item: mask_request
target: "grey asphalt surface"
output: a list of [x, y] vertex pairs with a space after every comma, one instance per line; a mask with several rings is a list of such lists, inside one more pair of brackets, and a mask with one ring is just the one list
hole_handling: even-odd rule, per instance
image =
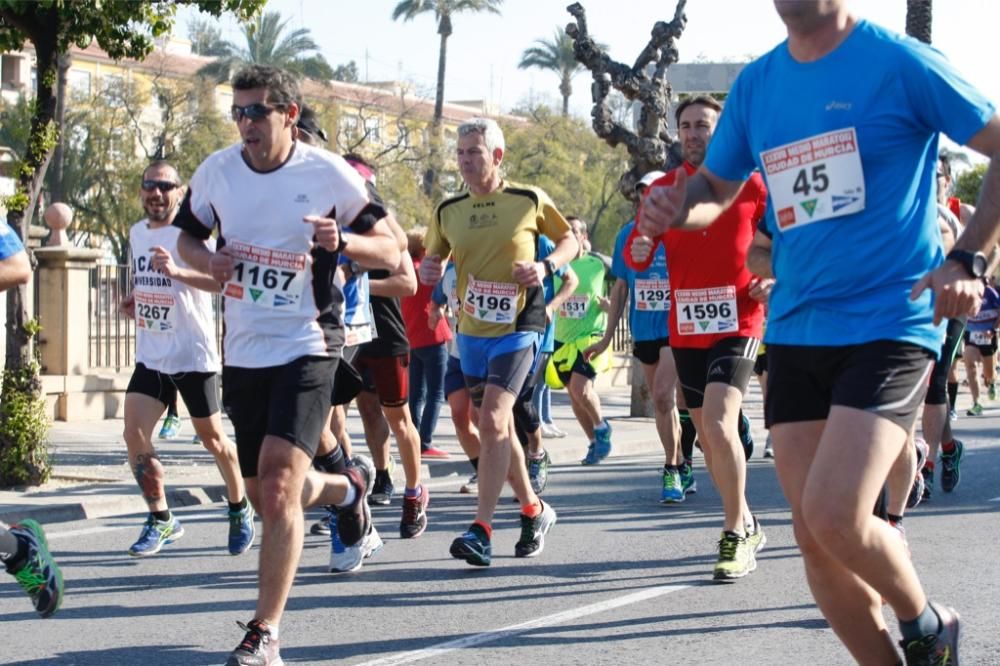
[[[493, 566], [480, 570], [448, 557], [448, 545], [471, 521], [475, 499], [457, 492], [469, 473], [467, 462], [430, 462], [425, 469], [431, 494], [430, 527], [419, 540], [398, 539], [399, 505], [376, 509], [373, 516], [387, 544], [358, 573], [338, 576], [328, 574], [329, 541], [309, 535], [281, 629], [282, 656], [287, 663], [381, 666], [406, 663], [457, 664], [850, 664], [849, 658], [812, 603], [791, 532], [790, 517], [771, 464], [760, 457], [764, 436], [755, 386], [747, 403], [759, 448], [750, 465], [748, 496], [769, 537], [754, 574], [731, 585], [709, 581], [721, 520], [719, 499], [700, 460], [696, 463], [699, 492], [682, 505], [659, 506], [658, 454], [650, 419], [626, 419], [628, 394], [621, 390], [604, 397], [615, 431], [616, 452], [600, 467], [579, 466], [585, 445], [562, 395], [556, 395], [557, 422], [572, 437], [545, 441], [556, 461], [545, 496], [560, 516], [538, 559], [514, 559], [512, 546], [518, 537], [517, 506], [504, 499], [495, 522]], [[57, 479], [38, 491], [0, 493], [0, 516], [33, 515], [43, 521], [67, 581], [67, 599], [56, 618], [40, 621], [12, 579], [0, 584], [1, 664], [221, 664], [243, 636], [235, 621], [252, 617], [256, 590], [256, 549], [234, 558], [224, 551], [226, 529], [220, 479], [207, 453], [187, 437], [160, 445], [176, 510], [187, 534], [156, 557], [138, 560], [124, 554], [138, 533], [145, 512], [125, 462], [120, 420], [88, 424], [55, 424], [52, 440]], [[1000, 572], [992, 540], [1000, 507], [1000, 405], [979, 418], [960, 418], [955, 431], [968, 447], [961, 486], [951, 495], [939, 494], [907, 515], [906, 524], [912, 553], [929, 596], [957, 607], [963, 616], [962, 664], [1000, 664], [1000, 626], [997, 622], [996, 585]], [[459, 455], [445, 410], [437, 444]], [[350, 432], [361, 433], [353, 416]]]

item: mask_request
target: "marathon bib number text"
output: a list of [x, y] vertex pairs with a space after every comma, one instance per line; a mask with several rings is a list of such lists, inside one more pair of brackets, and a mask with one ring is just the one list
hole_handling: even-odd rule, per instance
[[683, 335], [696, 335], [721, 333], [735, 331], [738, 327], [738, 315], [735, 286], [689, 290], [676, 290], [675, 295], [676, 300], [678, 332]]
[[478, 280], [471, 276], [468, 281], [463, 308], [463, 312], [478, 320], [490, 323], [512, 323], [515, 317], [517, 304], [518, 288], [517, 284], [485, 281]]
[[670, 285], [668, 279], [635, 279], [635, 306], [637, 311], [648, 312], [666, 312], [670, 310]]
[[865, 209], [865, 182], [855, 128], [843, 128], [761, 152], [761, 157], [767, 186], [773, 202], [779, 230], [784, 232], [815, 222], [860, 212]]
[[174, 331], [177, 323], [176, 304], [172, 295], [162, 293], [135, 291], [134, 295], [135, 303], [135, 315], [137, 328], [153, 333], [166, 333]]
[[227, 283], [223, 292], [226, 297], [246, 303], [263, 307], [296, 309], [300, 303], [306, 280], [307, 254], [259, 247], [233, 240], [226, 246], [236, 261], [233, 278]]
[[590, 298], [586, 295], [570, 296], [560, 307], [560, 316], [569, 319], [579, 320], [585, 318], [588, 311]]
[[990, 344], [992, 339], [992, 331], [988, 330], [977, 331], [970, 331], [970, 341], [975, 345], [985, 346]]

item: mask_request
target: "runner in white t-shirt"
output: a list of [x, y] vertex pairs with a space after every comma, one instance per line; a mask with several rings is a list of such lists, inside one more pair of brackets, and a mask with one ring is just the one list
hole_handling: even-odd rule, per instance
[[218, 284], [209, 275], [193, 269], [178, 257], [177, 240], [182, 230], [171, 225], [177, 214], [182, 187], [176, 168], [160, 160], [145, 169], [141, 186], [141, 199], [148, 217], [134, 225], [128, 234], [134, 286], [121, 305], [124, 311], [136, 320], [136, 365], [126, 392], [124, 434], [131, 468], [150, 512], [138, 540], [127, 551], [134, 556], [151, 556], [183, 535], [183, 526], [169, 510], [164, 491], [164, 470], [152, 441], [154, 427], [168, 405], [175, 402], [179, 393], [189, 411], [193, 425], [204, 447], [212, 454], [225, 481], [229, 503], [229, 553], [237, 556], [250, 548], [254, 538], [254, 511], [247, 499], [239, 472], [235, 445], [223, 431], [218, 398], [218, 374], [220, 366], [216, 348], [214, 315], [209, 291], [218, 291]]
[[[222, 283], [226, 299], [223, 384], [236, 433], [241, 471], [262, 525], [257, 608], [241, 643], [230, 655], [228, 665], [280, 663], [278, 628], [302, 550], [304, 506], [332, 504], [339, 508], [338, 535], [347, 547], [360, 542], [372, 520], [365, 498], [371, 481], [363, 468], [349, 467], [342, 476], [310, 469], [322, 429], [327, 425], [335, 371], [344, 342], [342, 294], [332, 280], [339, 252], [366, 266], [392, 269], [400, 260], [399, 248], [386, 223], [386, 208], [366, 190], [364, 179], [338, 155], [297, 142], [293, 137], [301, 96], [297, 82], [291, 74], [273, 66], [249, 65], [234, 76], [232, 115], [243, 141], [211, 155], [197, 168], [175, 223], [183, 229], [179, 249], [184, 258]], [[202, 244], [218, 228], [220, 249], [214, 253]], [[340, 223], [356, 233], [341, 235]]]

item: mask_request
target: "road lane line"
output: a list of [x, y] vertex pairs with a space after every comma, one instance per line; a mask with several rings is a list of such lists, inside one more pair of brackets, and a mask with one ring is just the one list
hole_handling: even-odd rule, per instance
[[691, 585], [668, 585], [651, 588], [616, 598], [538, 618], [492, 631], [471, 635], [422, 649], [364, 662], [357, 666], [392, 666], [414, 662], [436, 657], [451, 651], [477, 646], [525, 633], [534, 629], [551, 626], [662, 596], [688, 588]]

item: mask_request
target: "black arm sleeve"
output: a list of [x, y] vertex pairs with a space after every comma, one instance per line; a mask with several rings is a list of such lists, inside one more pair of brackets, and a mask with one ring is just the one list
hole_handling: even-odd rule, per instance
[[181, 204], [178, 212], [173, 222], [174, 225], [189, 233], [200, 240], [204, 241], [210, 238], [214, 224], [214, 219], [212, 226], [207, 226], [200, 221], [192, 211], [190, 202], [192, 194], [189, 188]]

